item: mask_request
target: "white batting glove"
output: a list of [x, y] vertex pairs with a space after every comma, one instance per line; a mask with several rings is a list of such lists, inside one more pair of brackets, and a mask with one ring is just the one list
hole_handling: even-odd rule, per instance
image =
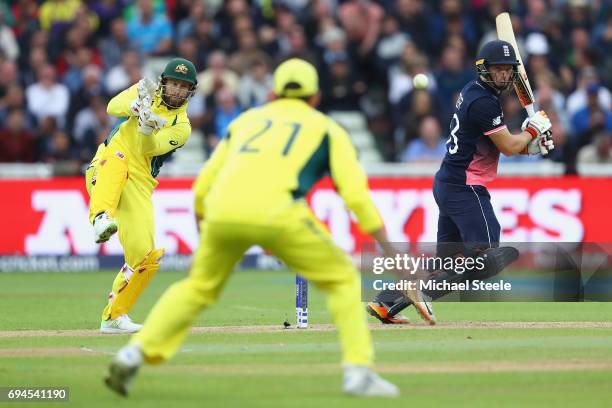
[[530, 133], [533, 139], [541, 135], [543, 135], [547, 132], [551, 130], [552, 124], [550, 120], [544, 111], [538, 111], [534, 115], [527, 119], [523, 123], [522, 129]]
[[552, 124], [547, 115], [544, 111], [539, 111], [531, 117], [525, 119], [521, 126], [521, 129], [530, 133], [532, 137], [532, 141], [528, 144], [527, 149], [528, 154], [538, 154], [547, 155], [550, 150], [554, 149], [554, 145], [550, 136]]

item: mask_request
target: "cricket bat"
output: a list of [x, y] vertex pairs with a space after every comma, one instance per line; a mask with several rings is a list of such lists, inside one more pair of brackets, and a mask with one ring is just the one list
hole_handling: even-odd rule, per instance
[[[534, 96], [515, 38], [509, 13], [505, 12], [499, 14], [496, 18], [496, 26], [498, 37], [498, 39], [508, 42], [513, 46], [515, 53], [520, 64], [517, 68], [518, 72], [518, 80], [514, 84], [514, 88], [521, 105], [526, 111], [529, 117], [531, 117], [536, 113]], [[540, 145], [540, 150], [543, 156], [549, 153], [545, 146]]]

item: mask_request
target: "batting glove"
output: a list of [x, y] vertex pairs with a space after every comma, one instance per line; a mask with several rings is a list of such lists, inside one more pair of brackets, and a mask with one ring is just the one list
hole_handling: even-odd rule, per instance
[[527, 145], [527, 154], [538, 154], [547, 155], [550, 150], [554, 149], [554, 145], [551, 137], [551, 129], [552, 125], [547, 115], [544, 111], [538, 111], [536, 114], [530, 117], [526, 118], [521, 127], [522, 131], [527, 131], [532, 137], [532, 141]]

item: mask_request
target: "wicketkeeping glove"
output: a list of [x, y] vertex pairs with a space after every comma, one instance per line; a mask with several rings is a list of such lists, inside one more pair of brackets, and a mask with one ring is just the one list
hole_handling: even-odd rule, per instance
[[137, 88], [137, 92], [138, 96], [130, 105], [130, 111], [133, 116], [139, 116], [141, 110], [143, 106], [147, 106], [150, 108], [154, 95], [156, 91], [157, 87], [152, 81], [147, 78], [142, 78], [138, 83]]

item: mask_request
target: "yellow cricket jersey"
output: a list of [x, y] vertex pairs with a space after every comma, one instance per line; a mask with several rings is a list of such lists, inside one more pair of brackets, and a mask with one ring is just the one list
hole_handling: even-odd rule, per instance
[[244, 113], [230, 124], [227, 137], [218, 144], [212, 156], [203, 168], [194, 184], [196, 214], [212, 221], [256, 223], [269, 225], [274, 224], [276, 216], [307, 194], [315, 182], [326, 174], [330, 174], [339, 193], [356, 216], [362, 229], [367, 232], [375, 231], [384, 225], [371, 199], [368, 189], [366, 176], [357, 159], [355, 150], [346, 131], [330, 118], [298, 99], [280, 99]]
[[191, 132], [191, 125], [186, 113], [187, 103], [177, 109], [170, 109], [161, 103], [161, 97], [157, 93], [153, 101], [151, 111], [166, 120], [165, 127], [148, 135], [138, 133], [138, 118], [131, 114], [130, 105], [137, 97], [137, 85], [133, 85], [110, 100], [107, 109], [108, 114], [120, 118], [119, 122], [111, 132], [105, 142], [98, 150], [97, 157], [102, 150], [112, 149], [121, 152], [126, 158], [131, 177], [149, 187], [153, 188], [158, 184], [155, 180], [164, 161], [178, 148], [184, 145]]

